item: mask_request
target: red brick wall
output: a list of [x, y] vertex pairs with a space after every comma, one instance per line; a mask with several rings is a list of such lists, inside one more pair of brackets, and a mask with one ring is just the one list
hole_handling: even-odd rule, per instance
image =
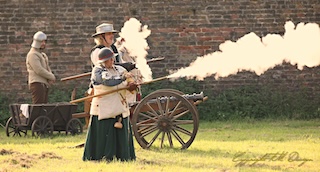
[[[181, 0], [177, 1], [149, 0], [140, 1], [136, 0], [68, 0], [64, 1], [54, 0], [46, 0], [40, 1], [34, 0], [16, 1], [0, 0], [0, 63], [0, 77], [1, 93], [7, 94], [12, 93], [17, 93], [19, 97], [28, 98], [27, 81], [27, 74], [25, 64], [25, 57], [30, 47], [32, 35], [40, 29], [48, 35], [47, 52], [50, 59], [50, 67], [59, 78], [90, 71], [89, 51], [93, 45], [92, 35], [95, 31], [95, 26], [106, 21], [112, 21], [116, 29], [120, 30], [126, 20], [131, 17], [135, 17], [151, 30], [151, 35], [147, 38], [150, 47], [149, 57], [165, 56], [166, 60], [150, 64], [154, 77], [167, 75], [169, 70], [176, 69], [186, 66], [197, 57], [217, 51], [220, 44], [227, 40], [235, 41], [247, 33], [254, 32], [259, 36], [264, 36], [269, 33], [284, 33], [284, 23], [289, 20], [296, 24], [300, 22], [309, 22], [320, 23], [320, 0], [227, 0]], [[214, 91], [250, 83], [272, 83], [292, 89], [302, 85], [311, 89], [315, 94], [320, 93], [320, 66], [300, 71], [288, 64], [284, 64], [268, 71], [261, 76], [246, 72], [217, 80], [212, 77], [206, 78], [206, 83]], [[87, 79], [68, 82], [57, 82], [56, 85], [66, 86], [70, 84], [88, 86]]]

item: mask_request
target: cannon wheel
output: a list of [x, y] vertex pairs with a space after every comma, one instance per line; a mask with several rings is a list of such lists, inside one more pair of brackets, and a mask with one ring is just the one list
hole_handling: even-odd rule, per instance
[[6, 126], [6, 133], [7, 137], [10, 137], [11, 133], [13, 137], [14, 136], [19, 135], [21, 137], [22, 135], [26, 136], [27, 134], [27, 130], [23, 130], [19, 127], [14, 125], [13, 122], [13, 120], [11, 116], [7, 121]]
[[76, 118], [72, 118], [72, 119], [68, 121], [66, 128], [66, 136], [69, 132], [72, 136], [73, 135], [79, 134], [83, 132], [83, 127], [80, 120]]
[[[183, 93], [177, 90], [167, 89], [163, 89], [151, 93], [141, 100], [139, 104], [135, 108], [132, 118], [132, 126], [135, 137], [140, 146], [145, 149], [151, 147], [156, 141], [160, 141], [160, 148], [164, 147], [168, 143], [171, 148], [187, 149], [191, 144], [195, 138], [198, 130], [199, 122], [198, 112], [194, 104], [182, 96]], [[174, 98], [169, 100], [168, 97]]]
[[53, 132], [53, 124], [51, 120], [48, 117], [44, 116], [40, 116], [36, 118], [32, 124], [31, 131], [32, 129], [32, 136], [38, 136], [40, 137], [51, 136]]
[[157, 90], [151, 93], [162, 92], [169, 92], [167, 91], [171, 92], [174, 92], [180, 95], [184, 95], [185, 94], [181, 91], [173, 89], [161, 89]]

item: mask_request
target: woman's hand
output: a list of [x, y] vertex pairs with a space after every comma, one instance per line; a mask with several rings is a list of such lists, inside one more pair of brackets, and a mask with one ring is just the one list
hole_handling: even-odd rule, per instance
[[128, 82], [128, 89], [129, 91], [133, 91], [137, 89], [138, 85], [138, 84], [134, 82], [130, 82], [129, 84]]
[[124, 73], [124, 76], [126, 79], [134, 77], [133, 76], [133, 74], [129, 72], [125, 72], [127, 73]]

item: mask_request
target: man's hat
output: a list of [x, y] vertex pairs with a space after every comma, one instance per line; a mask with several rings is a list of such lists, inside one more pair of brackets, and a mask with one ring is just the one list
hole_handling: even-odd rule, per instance
[[33, 37], [33, 41], [31, 45], [32, 47], [36, 48], [40, 48], [41, 46], [41, 42], [47, 39], [47, 38], [46, 34], [41, 31], [39, 31], [35, 33]]
[[110, 33], [108, 32], [114, 33], [118, 33], [118, 31], [116, 30], [114, 30], [113, 25], [108, 23], [103, 23], [96, 27], [96, 33], [91, 36], [94, 37], [101, 34], [106, 33]]

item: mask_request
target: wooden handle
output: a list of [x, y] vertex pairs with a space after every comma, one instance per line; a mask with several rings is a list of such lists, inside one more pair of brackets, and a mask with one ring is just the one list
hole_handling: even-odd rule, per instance
[[74, 100], [70, 101], [70, 103], [76, 103], [81, 102], [88, 99], [96, 97], [102, 96], [116, 92], [127, 89], [130, 87], [125, 87], [123, 88], [116, 89], [114, 90], [108, 91], [98, 94], [89, 96]]
[[87, 76], [90, 76], [91, 74], [91, 72], [89, 72], [85, 73], [76, 75], [63, 78], [61, 78], [61, 81], [65, 81], [79, 78]]
[[[128, 86], [125, 87], [109, 91], [104, 92], [99, 94], [89, 96], [74, 100], [70, 101], [70, 103], [76, 103], [84, 101], [88, 99], [101, 96], [109, 94], [123, 90], [127, 89], [130, 87]], [[169, 77], [166, 76], [164, 77], [162, 77], [149, 81], [138, 84], [141, 85], [148, 84], [154, 82], [166, 79]]]

